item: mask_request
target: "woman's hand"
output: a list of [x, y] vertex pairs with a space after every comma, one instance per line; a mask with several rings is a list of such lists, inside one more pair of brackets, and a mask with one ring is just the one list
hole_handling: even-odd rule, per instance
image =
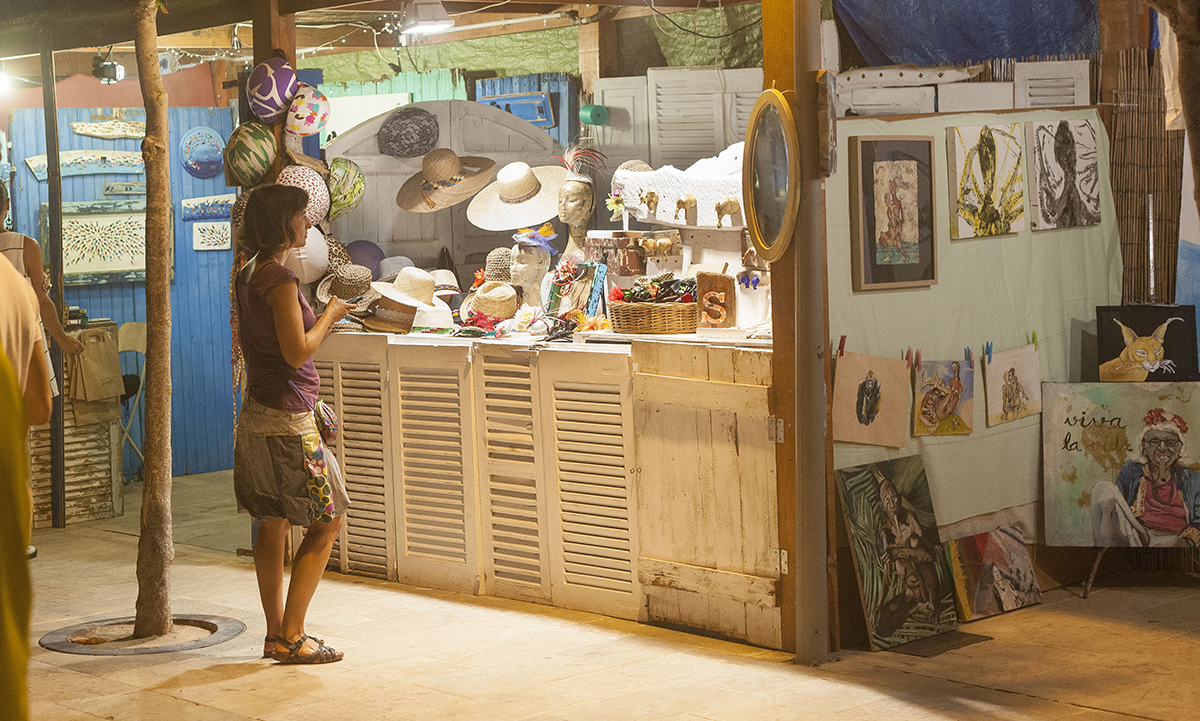
[[69, 355], [75, 355], [81, 353], [83, 350], [83, 345], [77, 338], [64, 334], [59, 344], [63, 352]]
[[330, 323], [340, 321], [347, 315], [349, 311], [355, 309], [356, 305], [348, 303], [340, 299], [335, 296], [331, 296], [322, 317], [330, 317]]

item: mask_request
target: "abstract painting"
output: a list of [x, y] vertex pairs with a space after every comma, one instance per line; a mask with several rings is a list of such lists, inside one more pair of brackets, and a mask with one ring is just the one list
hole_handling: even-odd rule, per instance
[[908, 419], [911, 408], [911, 374], [905, 360], [846, 352], [836, 360], [833, 406], [833, 439], [837, 441], [896, 447], [903, 447], [907, 442]]
[[212, 177], [221, 172], [223, 165], [223, 149], [226, 142], [219, 133], [212, 128], [201, 126], [190, 129], [181, 139], [179, 147], [181, 161], [185, 170], [194, 177], [203, 179]]
[[1024, 186], [1022, 172], [1022, 142], [1019, 124], [951, 127], [947, 129], [947, 148], [950, 176], [949, 190], [951, 239], [960, 239], [1016, 233], [1025, 229], [1024, 207]]
[[852, 280], [855, 291], [934, 285], [937, 281], [934, 232], [933, 182], [932, 178], [933, 138], [917, 136], [863, 136], [851, 138], [851, 182]]
[[984, 354], [984, 378], [986, 395], [987, 423], [989, 427], [1013, 421], [1028, 416], [1036, 415], [1042, 411], [1040, 359], [1036, 345], [1028, 345], [993, 353], [990, 358]]
[[990, 532], [948, 541], [945, 546], [954, 585], [958, 620], [963, 623], [1038, 603], [1041, 599], [1041, 591], [1023, 535], [1016, 526], [1007, 526]]
[[1095, 127], [1090, 120], [1061, 120], [1056, 122], [1035, 122], [1027, 124], [1028, 142], [1033, 154], [1031, 186], [1034, 190], [1030, 197], [1032, 227], [1036, 230], [1097, 225], [1100, 221], [1099, 170]]
[[[62, 239], [64, 283], [68, 285], [82, 285], [117, 282], [129, 282], [145, 280], [145, 200], [140, 198], [127, 200], [105, 200], [62, 203]], [[42, 204], [41, 231], [44, 238], [49, 236], [49, 204]], [[174, 237], [172, 226], [168, 220], [168, 232]]]
[[974, 420], [974, 366], [966, 361], [923, 361], [916, 374], [916, 389], [913, 411], [913, 424], [914, 436], [969, 435], [972, 431]]
[[[142, 153], [137, 151], [94, 150], [73, 150], [60, 152], [60, 168], [62, 176], [73, 176], [97, 174], [144, 174], [144, 166]], [[26, 157], [26, 164], [38, 180], [43, 181], [48, 179], [47, 156], [43, 155]]]
[[954, 600], [954, 587], [946, 556], [940, 545], [937, 525], [921, 456], [916, 455], [837, 470], [836, 475], [872, 650], [880, 650], [956, 629], [958, 622]]
[[232, 207], [236, 200], [236, 194], [231, 193], [219, 195], [184, 199], [180, 202], [182, 206], [182, 217], [183, 221], [202, 220], [211, 220], [230, 219]]
[[1099, 367], [1099, 380], [1111, 382], [1174, 381], [1200, 381], [1197, 354], [1195, 306], [1187, 305], [1097, 306], [1097, 340]]
[[193, 226], [193, 250], [227, 250], [231, 248], [231, 222], [196, 222]]
[[1054, 546], [1194, 547], [1200, 544], [1200, 474], [1193, 468], [1188, 445], [1200, 443], [1188, 432], [1200, 427], [1200, 385], [1192, 383], [1101, 383], [1071, 384], [1046, 383], [1043, 387], [1043, 493], [1047, 544]]

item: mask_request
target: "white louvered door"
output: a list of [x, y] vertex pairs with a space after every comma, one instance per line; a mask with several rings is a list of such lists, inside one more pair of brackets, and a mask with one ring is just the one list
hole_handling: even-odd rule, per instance
[[714, 67], [690, 67], [686, 68], [653, 68], [647, 71], [647, 96], [650, 118], [650, 163], [657, 168], [668, 164], [683, 170], [698, 160], [716, 155], [730, 145], [744, 139], [750, 113], [763, 85], [763, 72], [761, 68], [725, 70]]
[[394, 410], [391, 434], [396, 454], [397, 579], [402, 582], [476, 594], [480, 589], [477, 501], [474, 466], [471, 365], [471, 344], [416, 344], [407, 340], [389, 347], [389, 364], [397, 393], [391, 396]]
[[546, 454], [549, 460], [547, 474], [550, 562], [553, 603], [557, 606], [637, 620], [641, 595], [636, 568], [638, 553], [635, 497], [632, 481], [633, 447], [631, 381], [627, 347], [582, 351], [577, 349], [543, 349], [538, 360]]
[[546, 523], [543, 445], [538, 411], [543, 405], [536, 382], [538, 359], [537, 351], [494, 344], [478, 344], [475, 349], [472, 371], [475, 389], [476, 435], [485, 592], [493, 595], [546, 603], [550, 601], [549, 559]]
[[395, 580], [395, 524], [393, 518], [392, 445], [390, 435], [384, 430], [392, 423], [385, 398], [388, 390], [386, 336], [347, 335], [328, 338], [314, 357], [325, 390], [327, 377], [330, 382], [334, 407], [340, 421], [339, 435], [333, 449], [344, 475], [351, 503], [333, 556], [343, 572]]

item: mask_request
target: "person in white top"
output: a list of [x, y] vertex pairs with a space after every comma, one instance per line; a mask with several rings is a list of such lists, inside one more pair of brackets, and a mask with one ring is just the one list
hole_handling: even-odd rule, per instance
[[[53, 340], [68, 354], [76, 354], [81, 352], [83, 348], [80, 341], [66, 334], [60, 322], [58, 313], [46, 290], [42, 268], [42, 254], [40, 246], [36, 240], [22, 234], [0, 229], [0, 254], [7, 258], [15, 269], [26, 277], [34, 290], [42, 324]], [[7, 217], [10, 206], [9, 192], [5, 184], [0, 181], [0, 224]], [[16, 372], [21, 373], [22, 369], [18, 368]]]

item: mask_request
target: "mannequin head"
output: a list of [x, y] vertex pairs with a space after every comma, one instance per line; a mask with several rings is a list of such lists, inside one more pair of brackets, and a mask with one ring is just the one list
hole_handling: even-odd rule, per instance
[[595, 193], [592, 183], [574, 179], [568, 179], [559, 190], [558, 218], [572, 228], [586, 228], [593, 213], [595, 202]]
[[516, 244], [512, 248], [511, 274], [513, 286], [523, 288], [523, 301], [524, 305], [542, 306], [542, 300], [540, 291], [542, 280], [549, 270], [550, 266], [550, 253], [538, 247], [520, 244]]

